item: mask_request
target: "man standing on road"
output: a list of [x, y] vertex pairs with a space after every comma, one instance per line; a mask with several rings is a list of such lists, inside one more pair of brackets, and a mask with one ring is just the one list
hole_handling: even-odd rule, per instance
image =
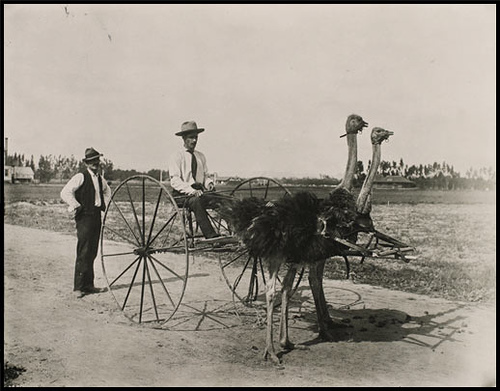
[[72, 177], [60, 192], [61, 199], [68, 204], [68, 213], [76, 220], [77, 238], [77, 243], [74, 282], [74, 294], [76, 298], [81, 298], [88, 294], [104, 292], [107, 288], [95, 288], [94, 283], [94, 261], [97, 255], [99, 239], [101, 228], [101, 212], [105, 211], [106, 205], [111, 197], [111, 189], [100, 172], [100, 153], [93, 148], [86, 148], [84, 161], [86, 169]]
[[183, 138], [183, 148], [171, 157], [169, 164], [169, 169], [170, 183], [173, 190], [173, 195], [180, 201], [185, 201], [187, 207], [193, 211], [200, 228], [205, 238], [210, 239], [218, 238], [220, 236], [214, 229], [207, 215], [206, 208], [215, 205], [218, 200], [210, 194], [214, 189], [214, 182], [208, 175], [208, 169], [205, 156], [202, 152], [195, 150], [198, 139], [198, 134], [204, 131], [204, 128], [198, 128], [195, 121], [186, 121], [181, 126], [181, 131], [174, 134]]

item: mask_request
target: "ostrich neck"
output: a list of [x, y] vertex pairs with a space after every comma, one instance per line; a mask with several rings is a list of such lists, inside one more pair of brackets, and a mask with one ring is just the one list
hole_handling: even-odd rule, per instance
[[347, 137], [348, 153], [348, 159], [345, 173], [344, 177], [339, 185], [345, 188], [349, 191], [353, 190], [352, 189], [352, 185], [356, 167], [357, 161], [357, 133], [347, 134], [346, 139]]
[[375, 176], [379, 166], [381, 159], [381, 148], [380, 144], [373, 144], [372, 159], [372, 163], [367, 176], [364, 182], [361, 190], [358, 197], [356, 206], [357, 212], [362, 214], [366, 214], [371, 212], [371, 202], [370, 197]]

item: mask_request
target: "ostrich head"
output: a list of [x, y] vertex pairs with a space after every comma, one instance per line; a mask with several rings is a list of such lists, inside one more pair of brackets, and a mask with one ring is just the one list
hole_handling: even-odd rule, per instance
[[356, 114], [352, 114], [348, 116], [345, 127], [346, 129], [346, 133], [339, 137], [343, 137], [349, 134], [357, 134], [358, 132], [362, 132], [363, 128], [368, 126], [368, 122], [364, 121], [362, 117]]
[[374, 127], [372, 130], [371, 137], [371, 141], [373, 145], [381, 144], [383, 140], [389, 140], [387, 139], [395, 133], [379, 127]]

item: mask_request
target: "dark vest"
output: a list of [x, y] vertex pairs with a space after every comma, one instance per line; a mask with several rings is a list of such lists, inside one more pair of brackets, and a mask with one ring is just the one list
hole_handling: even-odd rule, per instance
[[75, 191], [75, 198], [83, 207], [81, 214], [93, 214], [99, 209], [95, 207], [95, 191], [91, 176], [87, 169], [81, 172], [85, 178], [81, 187]]

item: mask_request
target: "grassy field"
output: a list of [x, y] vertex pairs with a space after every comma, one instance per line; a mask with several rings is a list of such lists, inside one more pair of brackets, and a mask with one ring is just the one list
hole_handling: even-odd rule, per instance
[[[357, 259], [351, 259], [351, 278], [358, 282], [387, 287], [393, 289], [470, 302], [494, 300], [496, 295], [496, 192], [462, 191], [380, 190], [375, 189], [374, 193], [372, 217], [378, 230], [388, 234], [417, 248], [418, 258], [407, 264], [400, 260], [368, 259], [361, 265]], [[4, 223], [51, 230], [75, 235], [74, 221], [67, 215], [65, 206], [58, 196], [63, 185], [8, 185], [4, 187]], [[343, 258], [333, 258], [326, 263], [325, 276], [337, 279], [345, 278], [345, 264]], [[327, 194], [329, 188], [311, 188], [320, 198]]]
[[[373, 205], [380, 204], [418, 204], [422, 203], [465, 204], [496, 204], [496, 191], [475, 191], [471, 190], [463, 191], [449, 191], [408, 189], [404, 190], [392, 189], [373, 189], [372, 199]], [[59, 194], [64, 184], [39, 184], [35, 185], [19, 184], [14, 185], [10, 184], [5, 184], [4, 189], [4, 202], [7, 203], [21, 201], [31, 201], [42, 200], [51, 202], [60, 200]], [[331, 188], [327, 187], [313, 187], [309, 188], [297, 187], [287, 187], [291, 192], [304, 191], [311, 191], [321, 198], [326, 197]], [[230, 193], [234, 188], [234, 186], [218, 186], [217, 190], [226, 193]], [[111, 189], [114, 190], [118, 185], [112, 184]]]

